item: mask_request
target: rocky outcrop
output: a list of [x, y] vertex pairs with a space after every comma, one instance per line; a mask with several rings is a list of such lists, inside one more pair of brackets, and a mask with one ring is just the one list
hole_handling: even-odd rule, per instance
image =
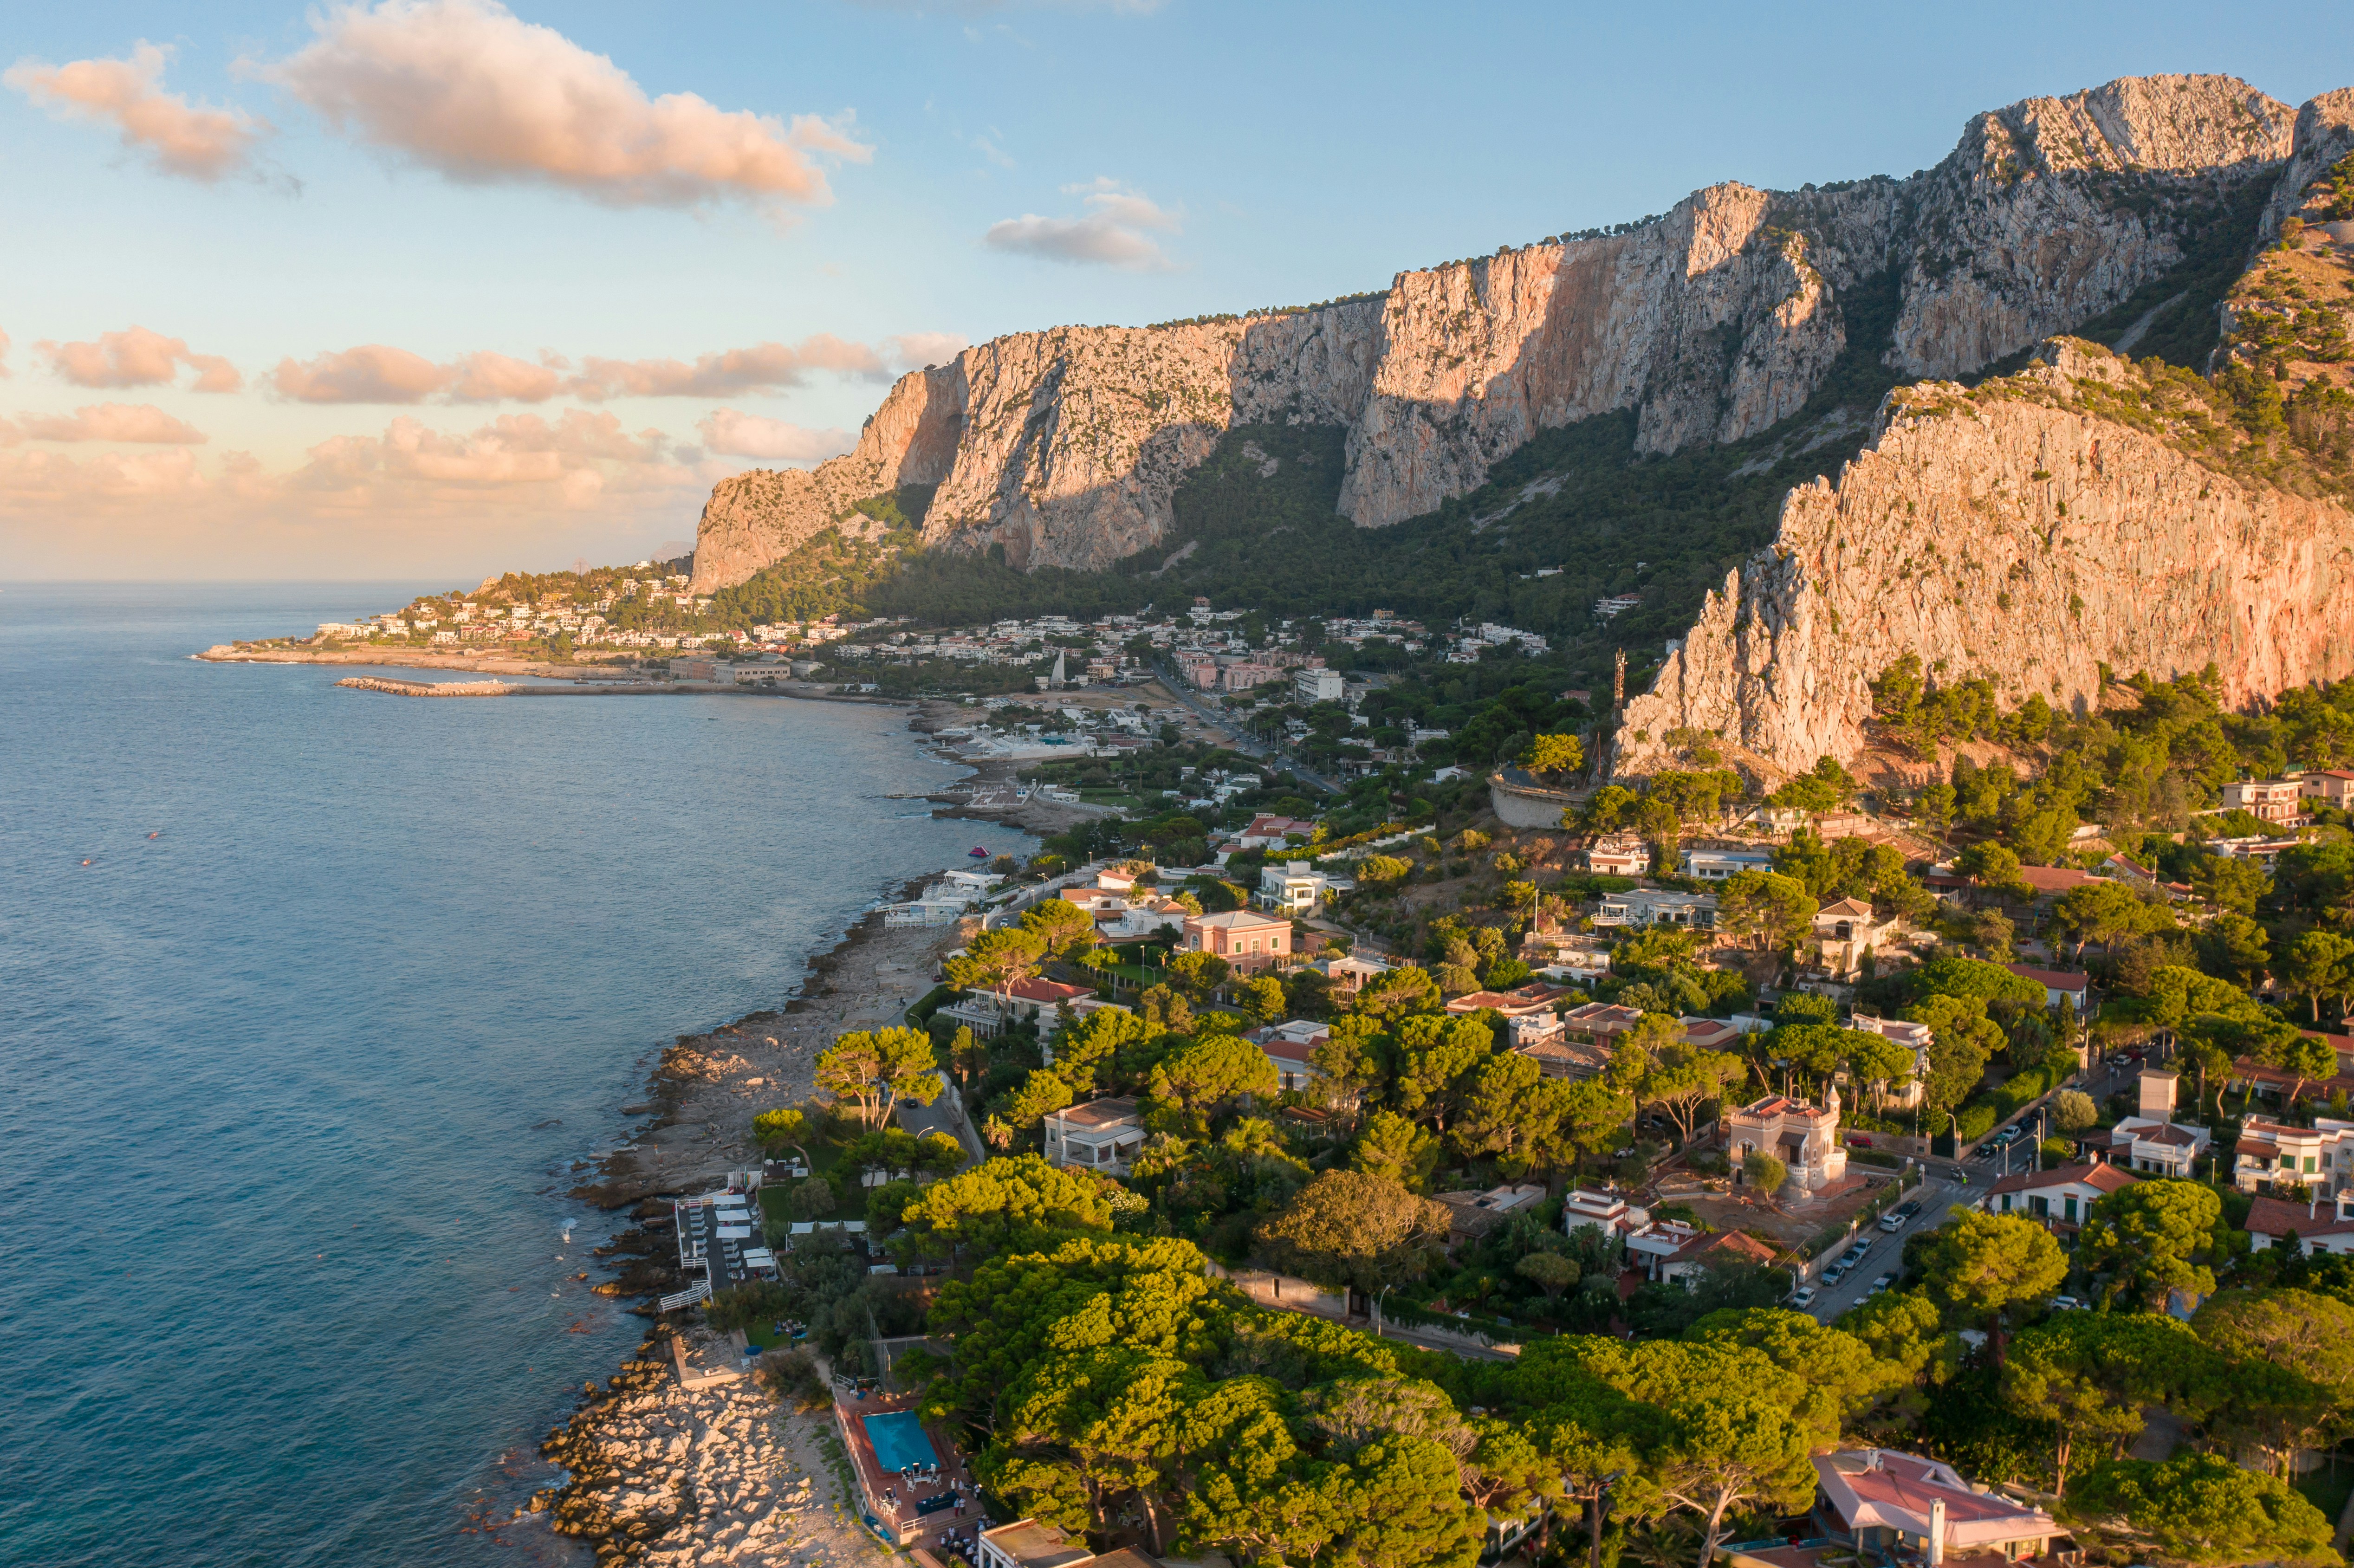
[[2341, 505], [2243, 484], [2145, 432], [2089, 413], [2077, 395], [2087, 381], [2130, 385], [2138, 372], [2098, 346], [2064, 340], [2045, 346], [2040, 366], [1968, 394], [1953, 383], [1925, 383], [1891, 395], [1877, 438], [1832, 483], [1819, 481], [1787, 496], [1775, 542], [1726, 578], [1647, 694], [1628, 702], [1613, 751], [1617, 773], [1643, 774], [1679, 757], [1689, 729], [1723, 738], [1764, 771], [1790, 772], [1860, 749], [1872, 707], [1869, 682], [1910, 652], [1938, 683], [1988, 675], [2007, 706], [2034, 694], [2080, 714], [2099, 704], [2104, 663], [2119, 675], [2145, 671], [2161, 679], [2217, 664], [2225, 703], [2239, 707], [2302, 683], [2354, 674], [2354, 514]]
[[2301, 107], [2296, 117], [2293, 150], [2267, 203], [2261, 222], [2262, 238], [2269, 241], [2278, 237], [2281, 220], [2306, 208], [2318, 181], [2339, 160], [2354, 151], [2354, 87], [2320, 95]]
[[1893, 276], [1897, 297], [1890, 363], [1905, 375], [1947, 376], [1973, 371], [2111, 308], [2182, 260], [2184, 238], [2252, 180], [2271, 180], [2292, 150], [2292, 111], [2232, 78], [2173, 76], [2131, 79], [2065, 99], [2034, 99], [1973, 119], [1953, 155], [1923, 175], [1779, 193], [1725, 184], [1696, 193], [1661, 217], [1612, 234], [1564, 238], [1397, 276], [1384, 293], [1306, 309], [1150, 328], [1065, 328], [1002, 337], [898, 383], [850, 452], [807, 473], [747, 474], [716, 490], [698, 533], [695, 586], [702, 590], [740, 580], [882, 488], [936, 482], [926, 538], [959, 549], [1002, 546], [1012, 564], [1099, 568], [1166, 537], [1175, 487], [1233, 423], [1282, 420], [1338, 424], [1348, 430], [1340, 511], [1369, 527], [1424, 514], [1484, 482], [1493, 464], [1540, 431], [1611, 411], [1636, 410], [1638, 449], [1655, 453], [1751, 436], [1804, 406], [1846, 347], [1859, 291]]

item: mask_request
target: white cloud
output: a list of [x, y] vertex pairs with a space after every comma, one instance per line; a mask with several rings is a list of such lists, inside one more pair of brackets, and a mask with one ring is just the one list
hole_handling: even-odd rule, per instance
[[916, 369], [948, 363], [970, 345], [968, 340], [959, 334], [941, 333], [915, 333], [896, 335], [883, 341], [891, 361], [904, 369]]
[[1050, 217], [1031, 214], [993, 224], [981, 237], [990, 248], [1069, 264], [1104, 265], [1136, 270], [1167, 270], [1173, 265], [1152, 234], [1182, 232], [1179, 217], [1119, 182], [1101, 177], [1088, 185], [1063, 186], [1065, 193], [1081, 195], [1085, 215], [1077, 217]]
[[832, 196], [819, 156], [865, 163], [873, 150], [853, 138], [851, 117], [796, 116], [790, 123], [748, 111], [723, 111], [691, 92], [652, 98], [609, 58], [588, 52], [552, 28], [522, 21], [493, 0], [382, 0], [373, 6], [345, 3], [313, 17], [317, 39], [266, 73], [340, 131], [463, 184], [543, 183], [570, 189], [610, 206], [697, 207], [726, 201], [824, 206]]
[[198, 373], [190, 389], [208, 393], [230, 393], [242, 389], [244, 377], [222, 356], [192, 353], [184, 340], [165, 336], [135, 324], [124, 331], [102, 333], [95, 342], [39, 342], [36, 350], [47, 358], [54, 374], [72, 384], [95, 389], [112, 389], [172, 383], [183, 364]]
[[20, 415], [18, 423], [24, 439], [57, 442], [99, 441], [168, 445], [203, 445], [209, 438], [185, 422], [151, 405], [105, 404], [80, 407], [72, 416]]
[[285, 357], [272, 374], [271, 382], [278, 395], [299, 402], [414, 404], [447, 387], [458, 376], [457, 366], [438, 366], [415, 353], [382, 344], [364, 344], [344, 351], [323, 353], [305, 364]]
[[544, 350], [538, 363], [526, 362], [491, 351], [482, 351], [464, 355], [450, 367], [450, 400], [457, 402], [544, 401], [557, 394], [561, 385], [559, 373], [569, 368], [567, 361]]
[[161, 79], [168, 51], [142, 39], [127, 59], [91, 58], [54, 65], [27, 57], [0, 76], [0, 81], [60, 118], [112, 124], [124, 146], [143, 153], [160, 172], [208, 183], [251, 171], [255, 146], [272, 128], [239, 109], [190, 103], [184, 96], [164, 91]]
[[10, 345], [10, 340], [5, 331], [0, 331], [0, 378], [6, 378], [12, 374], [5, 363]]
[[744, 348], [703, 354], [691, 365], [677, 359], [642, 359], [631, 361], [590, 357], [584, 360], [580, 372], [564, 384], [566, 392], [593, 400], [625, 396], [714, 397], [802, 386], [811, 371], [826, 371], [874, 379], [888, 378], [888, 367], [875, 348], [820, 333], [793, 346], [768, 341]]
[[801, 463], [814, 462], [850, 450], [855, 439], [847, 432], [837, 429], [812, 430], [779, 420], [718, 408], [707, 415], [697, 426], [709, 451], [724, 455]]

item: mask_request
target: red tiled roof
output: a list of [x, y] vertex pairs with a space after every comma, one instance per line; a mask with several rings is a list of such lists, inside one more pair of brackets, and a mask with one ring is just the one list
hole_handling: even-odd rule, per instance
[[2020, 1172], [2000, 1179], [1988, 1189], [1989, 1195], [2051, 1189], [2071, 1184], [2091, 1185], [2105, 1194], [2136, 1183], [2137, 1178], [2114, 1164], [2102, 1163], [2060, 1167], [2040, 1171]]
[[2092, 881], [2103, 880], [2075, 868], [2024, 865], [2020, 869], [2020, 878], [2038, 894], [2067, 892]]
[[2034, 981], [2049, 989], [2077, 991], [2085, 991], [2089, 978], [2084, 974], [2046, 969], [2018, 963], [2004, 966], [2010, 973]]
[[1034, 977], [1014, 981], [1003, 993], [1015, 999], [1031, 1001], [1048, 1006], [1096, 994], [1094, 988], [1055, 981]]
[[2278, 1239], [2292, 1230], [2302, 1239], [2320, 1235], [2354, 1234], [2354, 1220], [2338, 1220], [2333, 1207], [2326, 1202], [2311, 1206], [2288, 1202], [2260, 1194], [2253, 1198], [2245, 1227], [2249, 1232]]

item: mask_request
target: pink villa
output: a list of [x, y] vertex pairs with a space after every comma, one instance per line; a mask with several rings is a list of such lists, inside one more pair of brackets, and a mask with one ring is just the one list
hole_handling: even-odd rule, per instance
[[1838, 1134], [1840, 1103], [1836, 1087], [1829, 1090], [1823, 1107], [1782, 1096], [1770, 1096], [1724, 1114], [1723, 1124], [1729, 1158], [1737, 1172], [1748, 1153], [1760, 1152], [1780, 1160], [1787, 1169], [1789, 1182], [1802, 1192], [1815, 1192], [1836, 1184], [1845, 1176], [1849, 1158]]
[[1288, 964], [1292, 953], [1290, 919], [1242, 910], [1225, 913], [1187, 916], [1183, 926], [1183, 949], [1210, 953], [1225, 959], [1236, 970], [1249, 970]]

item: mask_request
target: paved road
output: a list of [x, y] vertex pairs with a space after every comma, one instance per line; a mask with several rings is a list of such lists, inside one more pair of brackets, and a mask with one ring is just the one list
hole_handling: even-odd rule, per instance
[[1329, 792], [1338, 792], [1340, 786], [1312, 770], [1304, 761], [1238, 732], [1230, 715], [1208, 704], [1174, 672], [1155, 667], [1161, 683], [1197, 718], [1228, 736], [1235, 750], [1291, 771], [1299, 779]]
[[1899, 1270], [1905, 1239], [1916, 1232], [1936, 1228], [1957, 1207], [1967, 1207], [1986, 1189], [1986, 1180], [1974, 1174], [1968, 1185], [1962, 1184], [1951, 1161], [1928, 1161], [1926, 1180], [1908, 1196], [1924, 1203], [1923, 1212], [1894, 1235], [1879, 1230], [1876, 1219], [1856, 1234], [1872, 1238], [1873, 1247], [1859, 1267], [1830, 1287], [1818, 1287], [1818, 1295], [1807, 1310], [1827, 1324], [1865, 1298], [1872, 1281], [1882, 1274]]

